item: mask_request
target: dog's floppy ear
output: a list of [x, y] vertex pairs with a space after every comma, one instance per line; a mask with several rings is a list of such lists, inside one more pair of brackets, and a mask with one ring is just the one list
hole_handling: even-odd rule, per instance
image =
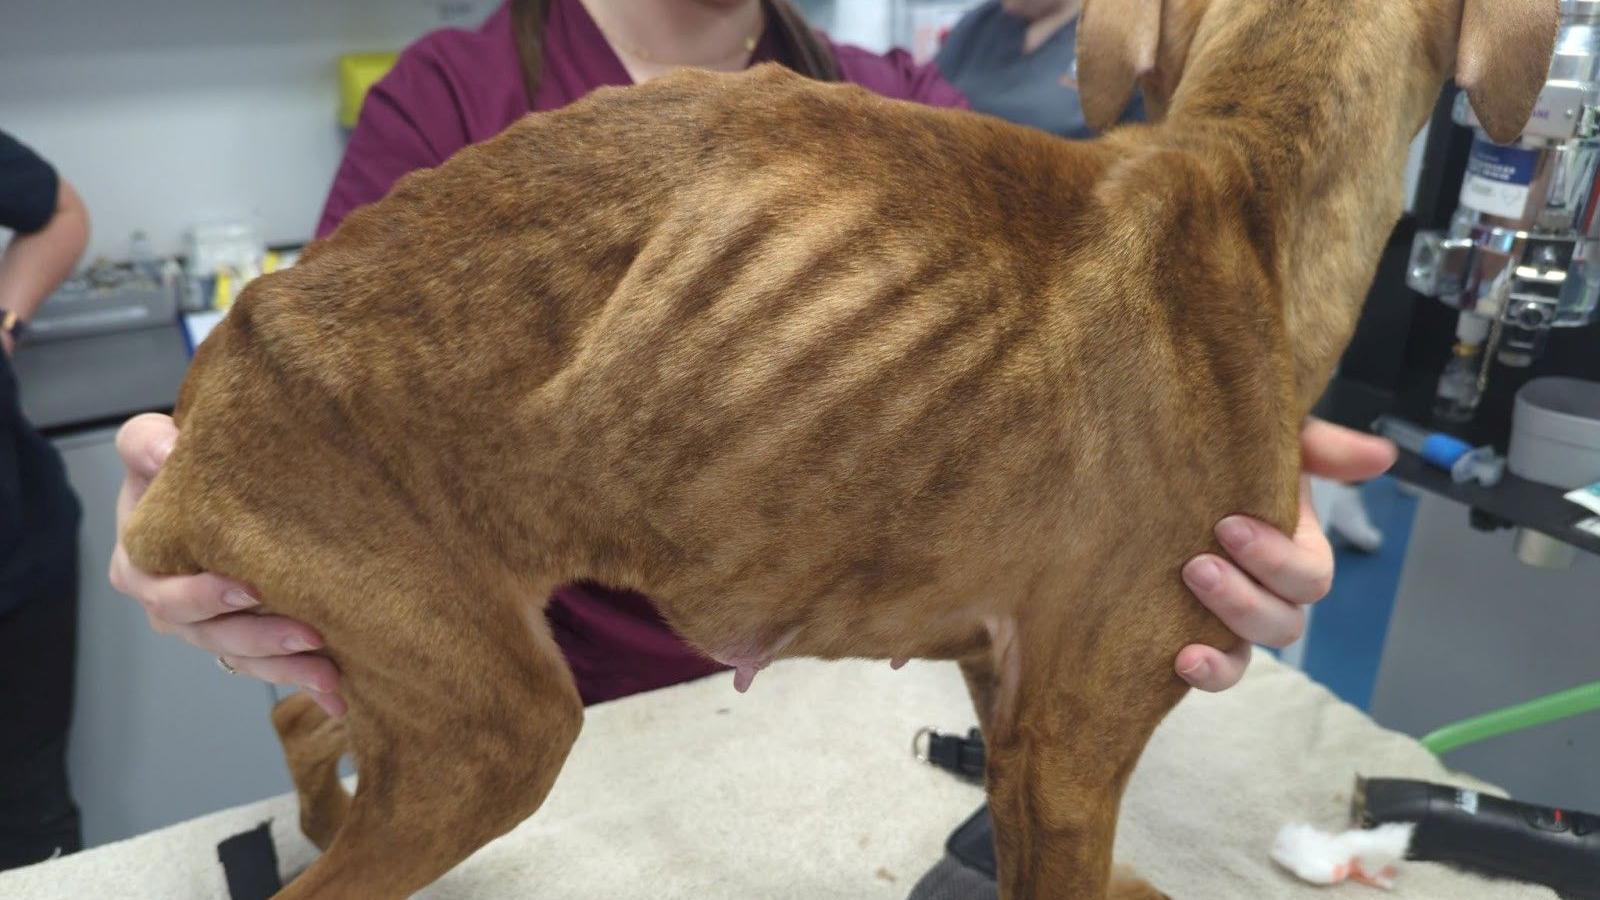
[[1493, 141], [1507, 144], [1521, 135], [1547, 77], [1559, 23], [1560, 0], [1463, 0], [1457, 46], [1455, 81], [1466, 92], [1480, 123]]
[[1078, 88], [1086, 121], [1093, 129], [1102, 130], [1115, 124], [1130, 102], [1138, 80], [1154, 70], [1159, 46], [1163, 0], [1087, 0], [1078, 24], [1077, 41]]

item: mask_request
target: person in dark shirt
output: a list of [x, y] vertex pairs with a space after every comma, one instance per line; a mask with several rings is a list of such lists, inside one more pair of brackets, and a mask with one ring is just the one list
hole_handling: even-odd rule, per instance
[[67, 482], [60, 454], [24, 420], [10, 358], [29, 318], [48, 295], [71, 273], [87, 242], [87, 214], [75, 191], [39, 156], [4, 132], [0, 132], [0, 226], [15, 233], [0, 257], [0, 485], [0, 871], [81, 849], [79, 819], [66, 776], [66, 739], [71, 710], [77, 605], [77, 532], [81, 509]]
[[[1095, 134], [1085, 120], [1077, 90], [1076, 65], [1077, 26], [1084, 0], [988, 0], [962, 18], [945, 39], [935, 61], [942, 74], [965, 95], [974, 110], [1069, 138], [1082, 140]], [[1136, 94], [1120, 121], [1144, 120], [1143, 100]]]

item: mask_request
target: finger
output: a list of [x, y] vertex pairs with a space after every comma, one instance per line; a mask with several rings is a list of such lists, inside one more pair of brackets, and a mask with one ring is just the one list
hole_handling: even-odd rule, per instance
[[1274, 647], [1286, 646], [1299, 638], [1304, 629], [1305, 613], [1303, 608], [1273, 595], [1223, 558], [1209, 554], [1204, 554], [1190, 561], [1183, 569], [1183, 578], [1200, 601], [1226, 624], [1231, 631], [1248, 641]]
[[319, 635], [307, 625], [282, 616], [236, 613], [181, 627], [179, 632], [187, 641], [215, 655], [259, 658], [297, 654], [321, 648], [323, 643]]
[[1326, 562], [1326, 585], [1323, 596], [1331, 589], [1334, 570], [1334, 558], [1332, 546], [1328, 539], [1326, 530], [1315, 509], [1309, 476], [1302, 476], [1299, 500], [1299, 514], [1293, 538], [1295, 544], [1320, 560]]
[[1210, 692], [1224, 691], [1236, 685], [1242, 678], [1248, 666], [1252, 652], [1252, 644], [1241, 641], [1234, 649], [1225, 653], [1209, 646], [1196, 644], [1187, 646], [1178, 655], [1175, 668], [1180, 677], [1197, 689]]
[[336, 692], [339, 682], [339, 674], [336, 666], [328, 659], [311, 653], [290, 656], [250, 657], [222, 655], [222, 659], [238, 673], [275, 684], [301, 687], [315, 694], [331, 694]]
[[1283, 600], [1298, 604], [1315, 603], [1327, 595], [1331, 588], [1334, 570], [1333, 551], [1309, 502], [1309, 492], [1302, 492], [1300, 507], [1300, 518], [1293, 538], [1258, 520], [1243, 516], [1230, 516], [1219, 523], [1216, 529], [1217, 538], [1234, 562], [1270, 593]]
[[207, 573], [188, 576], [152, 576], [134, 567], [120, 544], [114, 550], [110, 573], [111, 582], [116, 589], [137, 599], [151, 615], [171, 625], [191, 624], [257, 606], [260, 601], [247, 586], [235, 581]]
[[1374, 478], [1386, 471], [1394, 464], [1398, 451], [1394, 444], [1386, 439], [1313, 418], [1307, 420], [1301, 432], [1302, 466], [1307, 473], [1341, 481], [1362, 481]]
[[137, 415], [126, 422], [117, 433], [115, 442], [117, 451], [128, 471], [129, 476], [141, 479], [146, 483], [154, 476], [170, 453], [179, 432], [170, 416], [152, 413]]

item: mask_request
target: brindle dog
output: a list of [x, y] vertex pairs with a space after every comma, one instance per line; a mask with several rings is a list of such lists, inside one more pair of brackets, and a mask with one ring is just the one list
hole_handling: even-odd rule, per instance
[[[986, 730], [1003, 896], [1013, 899], [1160, 896], [1132, 876], [1113, 876], [1110, 856], [1120, 794], [1149, 734], [1186, 689], [1170, 665], [1181, 646], [1234, 640], [1181, 586], [1180, 564], [1213, 545], [1211, 523], [1242, 511], [1286, 529], [1295, 523], [1299, 428], [1350, 334], [1380, 251], [1399, 213], [1405, 152], [1448, 75], [1463, 83], [1493, 136], [1515, 137], [1545, 77], [1559, 0], [1095, 0], [1080, 23], [1081, 83], [1090, 121], [1109, 122], [1139, 82], [1161, 120], [1074, 144], [970, 113], [922, 108], [764, 67], [739, 75], [685, 73], [531, 116], [357, 212], [292, 269], [257, 280], [198, 354], [177, 406], [181, 437], [126, 532], [132, 562], [156, 573], [218, 572], [259, 587], [265, 608], [314, 625], [342, 672], [349, 717], [332, 723], [303, 698], [277, 710], [309, 835], [328, 851], [280, 898], [399, 897], [419, 889], [535, 811], [554, 781], [583, 718], [579, 695], [541, 616], [551, 588], [580, 578], [645, 591], [685, 640], [750, 676], [775, 656], [958, 659]], [[334, 760], [349, 747], [362, 777], [353, 799], [337, 783]]]

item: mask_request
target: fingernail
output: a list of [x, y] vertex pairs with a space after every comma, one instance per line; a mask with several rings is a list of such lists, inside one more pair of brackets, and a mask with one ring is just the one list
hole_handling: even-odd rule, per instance
[[1222, 582], [1222, 572], [1217, 562], [1209, 557], [1202, 557], [1190, 562], [1183, 570], [1184, 579], [1195, 591], [1206, 592], [1214, 591]]
[[241, 609], [257, 605], [258, 601], [243, 591], [238, 589], [229, 589], [223, 596], [224, 602], [229, 606], [237, 609]]
[[303, 637], [298, 635], [291, 635], [284, 640], [282, 644], [283, 648], [292, 653], [306, 652], [315, 649], [315, 645]]
[[155, 467], [159, 467], [163, 465], [173, 449], [175, 443], [170, 439], [164, 439], [152, 447], [151, 456], [152, 461]]
[[1255, 528], [1245, 519], [1238, 517], [1230, 517], [1221, 521], [1217, 527], [1217, 534], [1222, 543], [1236, 549], [1246, 547], [1255, 537]]
[[1208, 671], [1209, 665], [1204, 659], [1200, 659], [1188, 668], [1180, 670], [1179, 674], [1186, 680], [1193, 682], [1201, 679]]

